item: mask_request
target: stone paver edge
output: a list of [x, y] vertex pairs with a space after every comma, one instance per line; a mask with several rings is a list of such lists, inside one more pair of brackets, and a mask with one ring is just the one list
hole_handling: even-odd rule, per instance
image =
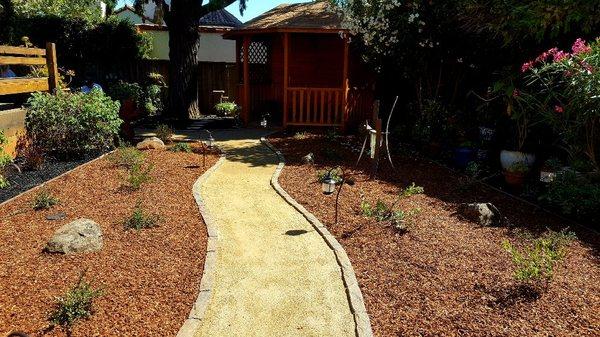
[[373, 335], [369, 317], [365, 306], [363, 297], [360, 289], [351, 263], [345, 251], [341, 245], [320, 221], [312, 214], [290, 196], [280, 185], [278, 181], [285, 164], [285, 159], [282, 153], [278, 150], [263, 136], [260, 141], [278, 156], [279, 162], [278, 166], [271, 179], [271, 185], [282, 198], [289, 204], [301, 213], [313, 226], [326, 242], [333, 251], [341, 270], [351, 310], [354, 316], [355, 324], [355, 330], [357, 337], [372, 337]]
[[205, 314], [212, 294], [212, 288], [215, 274], [218, 239], [218, 231], [215, 221], [207, 211], [206, 206], [200, 194], [201, 187], [207, 180], [226, 160], [225, 154], [223, 154], [218, 162], [201, 176], [195, 183], [192, 189], [193, 194], [206, 227], [208, 237], [207, 244], [206, 258], [204, 264], [203, 273], [200, 284], [200, 290], [197, 298], [186, 320], [178, 332], [177, 337], [194, 337], [200, 326], [201, 321]]

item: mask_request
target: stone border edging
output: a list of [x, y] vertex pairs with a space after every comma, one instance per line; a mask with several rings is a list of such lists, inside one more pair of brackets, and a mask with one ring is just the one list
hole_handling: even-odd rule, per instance
[[202, 277], [200, 284], [200, 291], [196, 300], [193, 305], [188, 317], [178, 332], [177, 337], [194, 337], [205, 314], [212, 294], [212, 289], [214, 281], [217, 257], [218, 233], [216, 223], [207, 211], [205, 204], [201, 196], [200, 191], [201, 187], [206, 181], [226, 160], [226, 156], [223, 154], [217, 163], [207, 171], [197, 180], [193, 186], [192, 191], [202, 217], [206, 226], [207, 234], [207, 248]]
[[341, 245], [322, 223], [312, 214], [290, 196], [280, 185], [278, 181], [285, 164], [285, 160], [283, 154], [278, 150], [263, 136], [260, 141], [278, 156], [279, 162], [276, 170], [271, 179], [271, 185], [284, 200], [302, 214], [307, 220], [323, 238], [334, 254], [342, 272], [342, 276], [351, 310], [353, 314], [355, 323], [355, 330], [357, 337], [372, 337], [373, 335], [369, 317], [365, 306], [363, 297], [360, 289], [351, 263], [344, 249]]
[[75, 167], [51, 179], [29, 189], [20, 193], [17, 195], [0, 203], [0, 208], [7, 204], [23, 196], [23, 195], [39, 189], [47, 185], [48, 184], [53, 182], [68, 175], [77, 170], [81, 169], [98, 161], [108, 156], [117, 151], [117, 149], [111, 151], [101, 155], [98, 157]]

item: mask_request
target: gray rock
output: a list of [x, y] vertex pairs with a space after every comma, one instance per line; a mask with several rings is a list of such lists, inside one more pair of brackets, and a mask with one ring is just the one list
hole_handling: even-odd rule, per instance
[[136, 148], [139, 150], [149, 150], [153, 149], [160, 150], [164, 150], [166, 147], [163, 141], [156, 137], [150, 137], [152, 138], [148, 138], [137, 144]]
[[64, 254], [81, 253], [87, 253], [97, 251], [102, 249], [103, 243], [102, 231], [99, 225], [93, 221], [88, 219], [78, 219], [58, 229], [48, 243], [45, 250], [50, 253], [60, 253]]
[[313, 153], [309, 153], [309, 154], [305, 156], [302, 158], [302, 162], [305, 164], [312, 165], [314, 164], [314, 155]]
[[461, 204], [458, 209], [458, 213], [466, 219], [477, 223], [481, 226], [500, 226], [502, 223], [502, 216], [497, 207], [490, 203], [472, 203], [468, 204]]

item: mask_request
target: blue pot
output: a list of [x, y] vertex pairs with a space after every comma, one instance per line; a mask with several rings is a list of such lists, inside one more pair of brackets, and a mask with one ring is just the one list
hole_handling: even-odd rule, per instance
[[473, 161], [475, 156], [475, 152], [473, 148], [463, 147], [459, 147], [454, 149], [454, 165], [462, 169], [465, 169], [471, 161]]

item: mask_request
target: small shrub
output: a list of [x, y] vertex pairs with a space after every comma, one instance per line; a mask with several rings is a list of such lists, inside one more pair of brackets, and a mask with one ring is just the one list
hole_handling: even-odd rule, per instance
[[130, 169], [134, 166], [140, 164], [144, 163], [144, 154], [136, 148], [132, 147], [121, 147], [114, 153], [108, 158], [115, 166]]
[[25, 121], [26, 131], [33, 141], [35, 146], [60, 157], [79, 156], [89, 152], [105, 150], [114, 146], [114, 141], [118, 135], [123, 121], [119, 118], [120, 103], [114, 101], [99, 90], [93, 90], [90, 94], [64, 92], [58, 91], [56, 95], [45, 93], [34, 93], [27, 102], [26, 107], [27, 111]]
[[574, 233], [564, 230], [559, 232], [549, 231], [539, 238], [534, 239], [532, 243], [520, 249], [515, 246], [507, 240], [502, 241], [502, 246], [510, 255], [515, 268], [513, 276], [517, 281], [522, 282], [528, 285], [538, 285], [544, 281], [551, 281], [554, 269], [557, 263], [562, 260], [566, 253], [566, 248], [572, 240], [576, 238]]
[[33, 204], [33, 210], [46, 210], [50, 209], [59, 203], [59, 199], [52, 195], [50, 191], [46, 189], [41, 189], [38, 193], [34, 199]]
[[548, 187], [547, 192], [540, 197], [541, 201], [550, 206], [558, 209], [562, 213], [592, 224], [597, 223], [600, 219], [600, 184], [574, 172], [566, 171], [558, 174], [556, 178]]
[[163, 124], [162, 124], [157, 127], [156, 132], [156, 136], [164, 142], [166, 143], [170, 143], [172, 139], [174, 132], [172, 128], [167, 125]]
[[421, 209], [416, 208], [405, 212], [401, 210], [393, 212], [389, 220], [390, 220], [391, 224], [398, 232], [403, 233], [407, 232], [413, 224], [412, 220], [414, 216], [415, 216], [421, 213]]
[[239, 110], [240, 109], [239, 107], [236, 103], [232, 102], [224, 102], [216, 104], [214, 108], [218, 115], [221, 116], [235, 116]]
[[128, 170], [128, 174], [125, 180], [132, 189], [137, 190], [141, 188], [142, 184], [149, 182], [151, 178], [150, 174], [153, 169], [153, 165], [145, 165], [142, 163], [136, 163]]
[[176, 152], [180, 152], [191, 153], [192, 151], [190, 144], [186, 143], [178, 143], [169, 149], [171, 150], [169, 151]]
[[394, 210], [394, 206], [389, 206], [384, 202], [380, 200], [377, 201], [374, 207], [363, 199], [360, 206], [363, 216], [373, 218], [380, 222], [387, 222], [396, 230], [401, 233], [407, 232], [412, 224], [411, 219], [416, 215], [422, 211], [417, 208], [408, 211], [398, 210]]
[[401, 197], [408, 197], [419, 194], [423, 194], [424, 192], [424, 188], [420, 186], [418, 186], [413, 182], [412, 184], [401, 191], [400, 194]]
[[336, 183], [340, 183], [343, 179], [342, 174], [342, 170], [338, 168], [337, 168], [330, 171], [331, 170], [321, 170], [317, 172], [317, 180], [319, 183], [323, 183], [329, 173], [330, 176]]
[[82, 274], [76, 285], [67, 292], [64, 296], [57, 298], [57, 302], [54, 309], [50, 315], [49, 320], [53, 323], [64, 327], [69, 331], [78, 320], [87, 318], [91, 316], [93, 312], [93, 300], [102, 295], [102, 291], [93, 289], [91, 285], [84, 280], [84, 275]]
[[293, 138], [297, 140], [304, 140], [309, 138], [309, 134], [308, 133], [303, 131], [304, 132], [298, 132], [294, 134]]
[[139, 104], [140, 100], [141, 100], [143, 91], [141, 86], [136, 82], [131, 83], [123, 81], [118, 81], [118, 82], [109, 87], [107, 91], [108, 95], [113, 99], [118, 101], [122, 101], [130, 99]]
[[152, 228], [157, 226], [159, 219], [157, 215], [153, 214], [149, 214], [144, 210], [142, 206], [141, 201], [138, 201], [131, 215], [124, 221], [125, 228], [138, 230]]

